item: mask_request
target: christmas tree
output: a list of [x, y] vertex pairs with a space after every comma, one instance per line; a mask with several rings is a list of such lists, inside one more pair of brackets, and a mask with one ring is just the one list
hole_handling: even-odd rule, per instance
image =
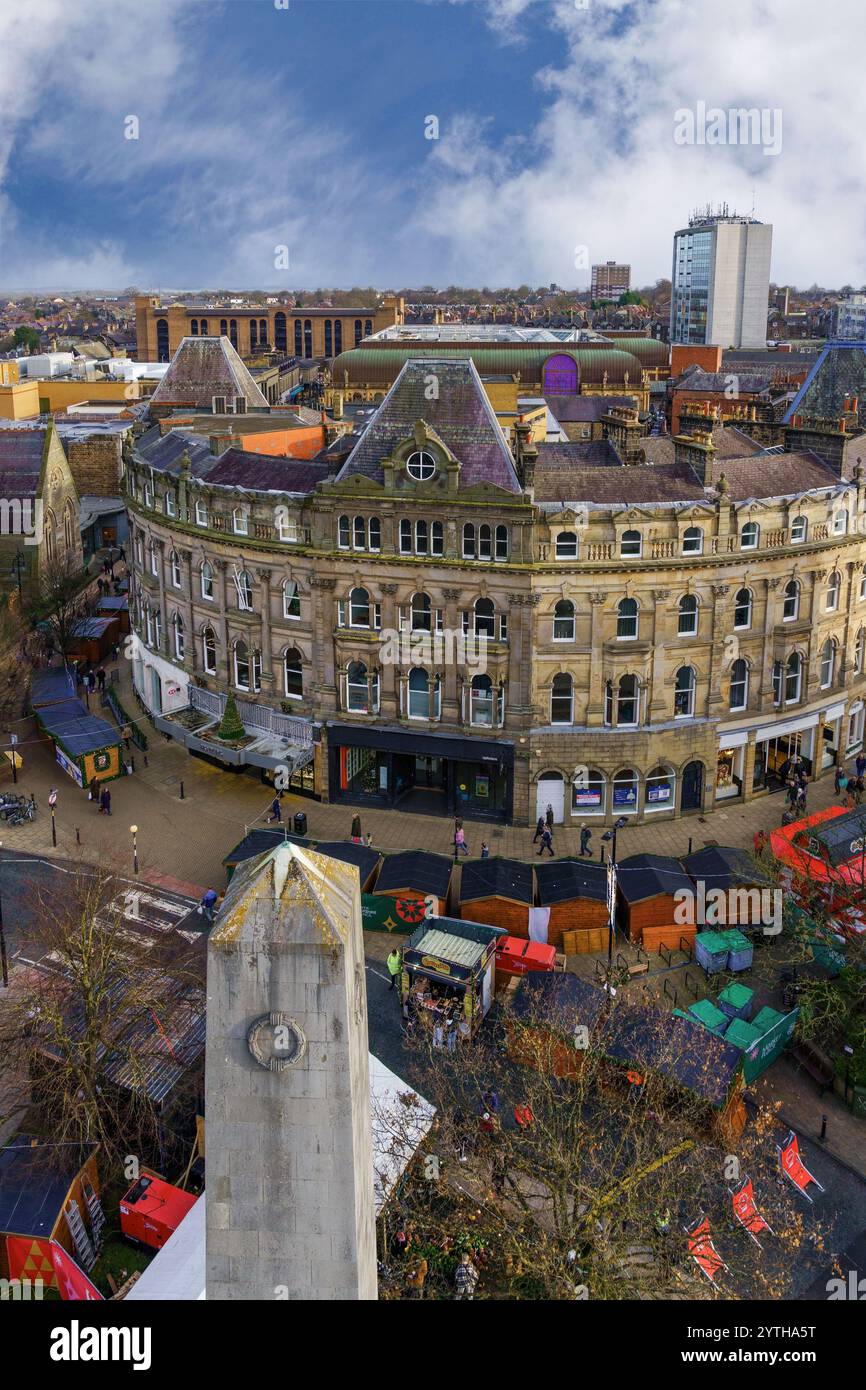
[[241, 721], [233, 694], [229, 692], [218, 732], [218, 736], [221, 740], [230, 741], [242, 738], [245, 733], [244, 727]]

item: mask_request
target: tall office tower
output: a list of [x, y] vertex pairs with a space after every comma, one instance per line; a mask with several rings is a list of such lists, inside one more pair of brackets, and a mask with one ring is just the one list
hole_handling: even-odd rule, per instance
[[674, 233], [670, 334], [672, 343], [710, 344], [727, 348], [762, 348], [766, 347], [772, 227], [751, 217], [707, 209], [691, 216], [688, 227]]
[[620, 294], [628, 291], [630, 287], [630, 265], [620, 264], [613, 261], [609, 261], [603, 264], [593, 265], [591, 269], [591, 298], [596, 299], [605, 299], [618, 298]]

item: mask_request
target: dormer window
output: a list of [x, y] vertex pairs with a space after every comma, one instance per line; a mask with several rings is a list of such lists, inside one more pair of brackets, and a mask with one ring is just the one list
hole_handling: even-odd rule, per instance
[[427, 481], [434, 477], [437, 467], [435, 457], [430, 452], [423, 450], [417, 450], [410, 455], [406, 462], [406, 468], [409, 475], [416, 481], [422, 482]]

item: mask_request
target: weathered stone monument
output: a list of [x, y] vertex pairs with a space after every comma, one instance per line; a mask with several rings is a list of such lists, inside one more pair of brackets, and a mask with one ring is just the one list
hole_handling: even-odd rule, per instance
[[376, 1299], [377, 1292], [367, 1018], [359, 883], [357, 869], [288, 843], [236, 870], [209, 940], [206, 1073], [206, 1295], [209, 1300]]

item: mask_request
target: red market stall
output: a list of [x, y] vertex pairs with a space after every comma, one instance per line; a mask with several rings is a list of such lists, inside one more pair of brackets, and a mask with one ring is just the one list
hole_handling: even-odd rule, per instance
[[802, 888], [806, 881], [831, 896], [848, 900], [862, 894], [866, 880], [866, 807], [850, 810], [834, 805], [771, 831], [770, 840], [771, 848], [778, 861], [789, 869]]

